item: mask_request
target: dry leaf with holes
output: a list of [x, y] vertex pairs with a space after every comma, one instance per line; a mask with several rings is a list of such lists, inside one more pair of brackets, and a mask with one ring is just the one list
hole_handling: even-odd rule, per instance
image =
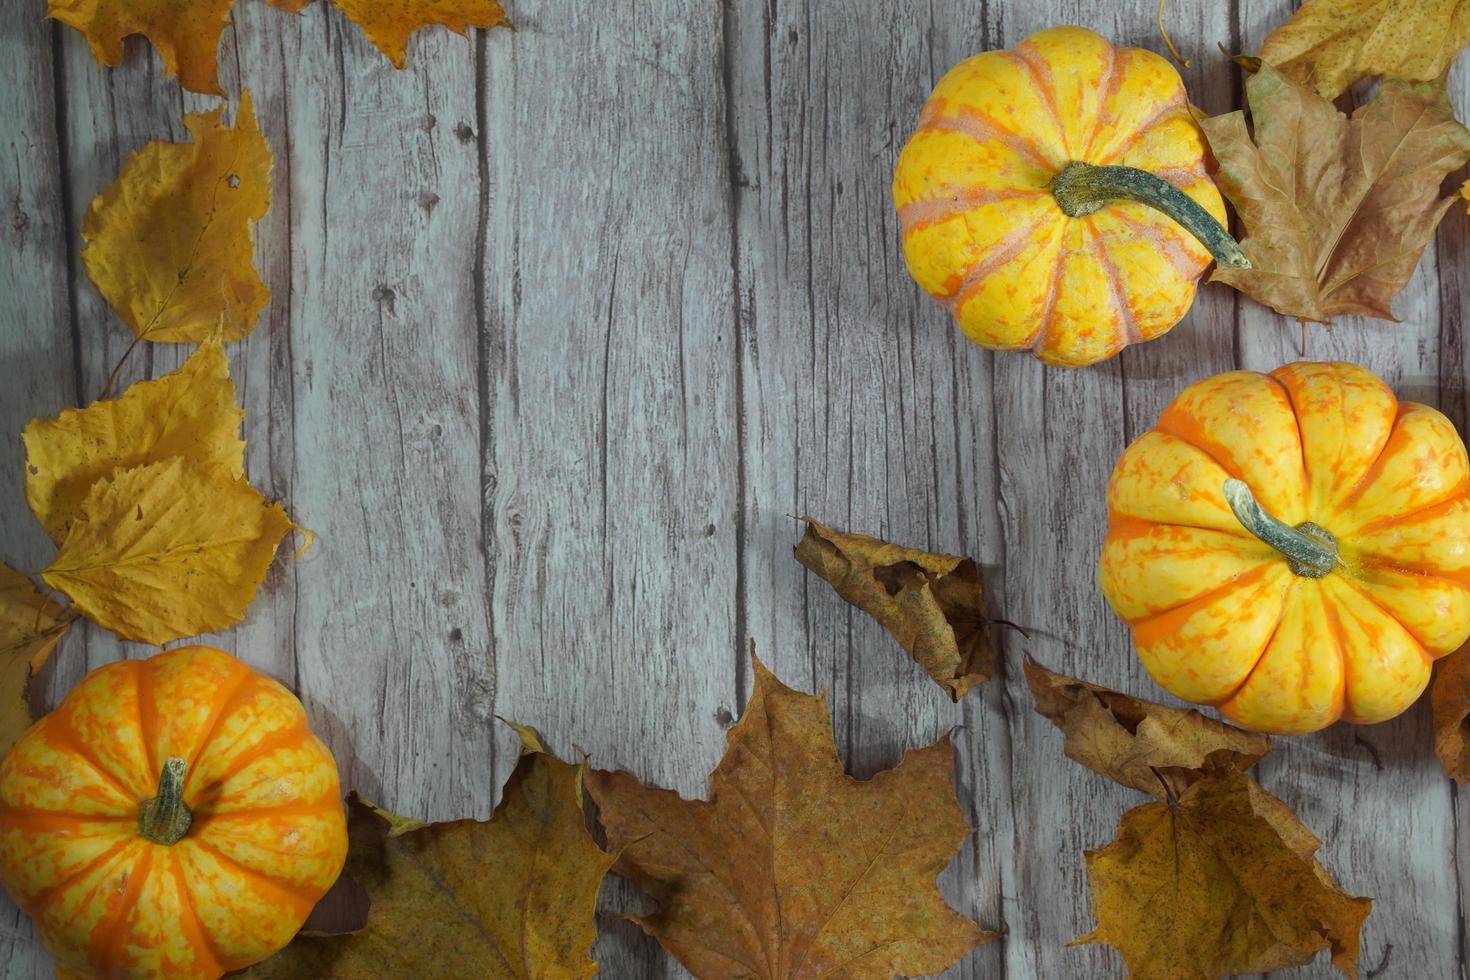
[[874, 617], [956, 702], [971, 689], [985, 682], [995, 670], [995, 652], [989, 632], [977, 566], [972, 559], [902, 547], [865, 535], [837, 531], [806, 517], [807, 530], [794, 555], [802, 564], [829, 583], [844, 600]]
[[1310, 86], [1320, 95], [1331, 100], [1364, 76], [1380, 75], [1415, 81], [1429, 81], [1441, 77], [1470, 38], [1470, 0], [1306, 0], [1290, 19], [1269, 33], [1259, 56], [1293, 78]]
[[233, 130], [223, 125], [223, 107], [184, 117], [193, 141], [184, 143], [150, 142], [128, 160], [115, 183], [92, 201], [83, 226], [83, 263], [92, 282], [138, 338], [156, 342], [199, 342], [213, 338], [236, 340], [250, 333], [270, 294], [253, 266], [253, 226], [269, 209], [272, 156], [256, 120], [248, 91], [241, 98]]
[[1435, 750], [1446, 775], [1461, 783], [1470, 782], [1470, 704], [1470, 643], [1436, 662], [1431, 690], [1431, 699], [1435, 737]]
[[1050, 671], [1028, 658], [1024, 665], [1027, 684], [1034, 698], [1036, 711], [1054, 723], [1065, 735], [1065, 754], [1080, 764], [1119, 783], [1161, 798], [1180, 795], [1187, 787], [1205, 776], [1248, 768], [1270, 751], [1271, 741], [1263, 735], [1247, 732], [1206, 716], [1197, 711], [1167, 707]]
[[612, 850], [622, 854], [615, 868], [661, 901], [658, 913], [634, 919], [694, 974], [706, 980], [814, 980], [819, 977], [882, 978], [938, 974], [993, 935], [948, 906], [936, 886], [936, 874], [952, 859], [969, 833], [954, 788], [954, 751], [947, 737], [929, 747], [910, 751], [899, 766], [865, 781], [847, 776], [837, 756], [826, 699], [789, 690], [757, 661], [755, 689], [743, 718], [729, 731], [726, 755], [710, 778], [710, 801], [687, 801], [670, 791], [647, 787], [627, 773], [591, 772], [587, 780]]
[[74, 620], [75, 616], [38, 591], [29, 578], [5, 565], [0, 565], [0, 756], [6, 752], [32, 723], [27, 694], [30, 678], [44, 663]]
[[1246, 84], [1253, 132], [1247, 129], [1246, 113], [1239, 111], [1201, 122], [1218, 163], [1217, 184], [1239, 213], [1248, 235], [1241, 244], [1253, 266], [1244, 271], [1217, 267], [1214, 276], [1283, 314], [1322, 323], [1337, 315], [1358, 314], [1394, 320], [1390, 303], [1409, 281], [1423, 251], [1453, 199], [1440, 193], [1442, 180], [1470, 160], [1470, 132], [1455, 119], [1442, 82], [1412, 84], [1391, 80], [1349, 119], [1325, 99], [1263, 64]]
[[1200, 779], [1176, 801], [1148, 803], [1124, 813], [1116, 840], [1103, 849], [1087, 852], [1087, 869], [1097, 927], [1077, 943], [1105, 943], [1120, 950], [1133, 980], [1211, 980], [1221, 976], [1269, 971], [1309, 963], [1321, 949], [1330, 949], [1333, 963], [1347, 976], [1356, 976], [1361, 925], [1371, 909], [1371, 900], [1347, 895], [1313, 857], [1321, 844], [1285, 805], [1238, 771]]
[[241, 620], [258, 588], [282, 538], [294, 526], [279, 503], [270, 503], [245, 480], [218, 466], [174, 457], [160, 462], [121, 468], [93, 484], [52, 564], [41, 574], [46, 583], [66, 593], [80, 612], [126, 639], [156, 644], [223, 628]]
[[118, 398], [98, 401], [83, 409], [66, 409], [56, 418], [30, 421], [23, 433], [27, 456], [26, 494], [33, 513], [57, 544], [65, 539], [93, 484], [118, 468], [156, 462], [174, 456], [185, 456], [196, 462], [217, 465], [234, 478], [243, 475], [245, 443], [239, 438], [243, 412], [237, 403], [227, 357], [217, 341], [203, 344], [179, 369], [156, 380], [137, 382]]
[[431, 825], [390, 814], [353, 797], [350, 808], [347, 873], [366, 889], [372, 904], [363, 930], [343, 936], [299, 935], [286, 949], [242, 975], [257, 980], [315, 980], [326, 977], [360, 980], [421, 977], [479, 977], [569, 980], [593, 976], [598, 966], [588, 956], [596, 934], [594, 914], [599, 886], [614, 858], [598, 849], [584, 826], [581, 766], [571, 766], [545, 754], [534, 731], [520, 728], [523, 752], [491, 821], [462, 820]]

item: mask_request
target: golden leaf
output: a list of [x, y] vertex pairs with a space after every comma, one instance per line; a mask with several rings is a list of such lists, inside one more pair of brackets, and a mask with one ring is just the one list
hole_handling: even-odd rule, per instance
[[32, 722], [27, 695], [30, 677], [42, 666], [76, 617], [35, 589], [31, 579], [0, 563], [0, 755], [5, 754]]
[[239, 436], [243, 412], [237, 405], [227, 357], [217, 341], [201, 346], [179, 369], [156, 380], [138, 382], [116, 399], [98, 401], [84, 409], [67, 409], [54, 419], [30, 421], [23, 434], [27, 455], [27, 499], [38, 520], [57, 543], [62, 542], [94, 483], [119, 467], [133, 466], [181, 455], [200, 463], [217, 465], [236, 478], [243, 474], [244, 443]]
[[1242, 110], [1201, 122], [1219, 166], [1215, 181], [1239, 213], [1248, 235], [1241, 245], [1253, 264], [1246, 270], [1217, 268], [1212, 279], [1227, 283], [1285, 315], [1322, 323], [1339, 314], [1360, 314], [1393, 320], [1391, 301], [1410, 279], [1423, 251], [1453, 199], [1439, 194], [1443, 179], [1470, 159], [1470, 132], [1455, 119], [1443, 83], [1386, 82], [1376, 97], [1348, 119], [1329, 102], [1264, 64], [1246, 83], [1254, 140]]
[[807, 530], [794, 555], [802, 564], [829, 583], [844, 600], [874, 617], [955, 701], [974, 687], [985, 682], [995, 670], [995, 653], [984, 612], [984, 603], [977, 567], [972, 559], [905, 548], [864, 535], [835, 531], [807, 517]]
[[1269, 33], [1259, 57], [1312, 88], [1324, 98], [1332, 99], [1364, 76], [1379, 75], [1415, 81], [1429, 81], [1441, 77], [1470, 38], [1470, 0], [1307, 0], [1288, 21]]
[[1361, 926], [1371, 907], [1370, 899], [1347, 896], [1313, 856], [1321, 844], [1285, 805], [1238, 771], [1196, 781], [1176, 803], [1148, 803], [1124, 813], [1116, 840], [1101, 850], [1087, 852], [1088, 875], [1098, 927], [1076, 943], [1104, 943], [1120, 949], [1133, 980], [1208, 980], [1227, 975], [1264, 972], [1307, 963], [1322, 949], [1330, 947], [1334, 964], [1347, 976], [1355, 976]]
[[67, 594], [81, 613], [126, 639], [156, 644], [222, 628], [241, 620], [291, 522], [279, 503], [269, 503], [249, 483], [222, 469], [174, 457], [163, 461], [118, 469], [93, 485], [53, 564], [42, 573], [44, 581]]
[[431, 25], [441, 25], [463, 35], [472, 27], [487, 28], [510, 25], [509, 17], [499, 0], [332, 0], [348, 17], [362, 28], [367, 38], [400, 70], [406, 66], [408, 41], [415, 31]]
[[1435, 737], [1435, 751], [1446, 774], [1462, 784], [1470, 780], [1470, 743], [1466, 740], [1470, 731], [1470, 643], [1436, 662], [1431, 690], [1431, 699]]
[[242, 95], [233, 130], [222, 125], [223, 108], [187, 115], [184, 121], [194, 140], [186, 143], [151, 142], [126, 162], [116, 182], [93, 200], [83, 226], [83, 262], [90, 279], [138, 338], [159, 342], [198, 342], [213, 338], [233, 341], [250, 333], [270, 294], [253, 266], [253, 224], [268, 212], [272, 155], [256, 121], [249, 91]]
[[580, 766], [571, 766], [525, 745], [492, 820], [424, 824], [389, 814], [353, 797], [349, 825], [351, 839], [346, 872], [365, 887], [373, 903], [364, 929], [345, 936], [299, 936], [284, 950], [243, 975], [258, 980], [359, 980], [444, 977], [524, 978], [532, 980], [587, 978], [597, 971], [588, 954], [596, 934], [594, 914], [599, 886], [614, 859], [597, 848], [584, 827]]
[[954, 753], [948, 739], [909, 753], [899, 766], [864, 782], [848, 776], [836, 754], [826, 700], [788, 689], [757, 660], [756, 687], [743, 718], [729, 731], [727, 753], [710, 778], [710, 801], [685, 801], [673, 792], [644, 786], [628, 773], [591, 772], [587, 779], [611, 848], [623, 852], [615, 868], [655, 896], [663, 904], [659, 913], [635, 920], [699, 978], [814, 980], [818, 977], [883, 978], [938, 973], [993, 936], [947, 905], [934, 879], [969, 834], [954, 789]]
[[1248, 768], [1270, 751], [1271, 741], [1263, 735], [1243, 731], [1195, 711], [1169, 707], [1133, 697], [1048, 670], [1028, 659], [1024, 665], [1027, 683], [1036, 702], [1036, 711], [1054, 723], [1065, 734], [1065, 754], [1075, 761], [1123, 785], [1163, 798], [1181, 793], [1184, 788], [1207, 775]]
[[84, 35], [97, 61], [106, 65], [119, 65], [123, 59], [125, 38], [135, 34], [144, 35], [158, 49], [168, 76], [177, 75], [182, 86], [192, 91], [218, 95], [224, 94], [218, 83], [216, 57], [218, 42], [228, 22], [233, 0], [49, 0], [47, 16], [72, 26]]

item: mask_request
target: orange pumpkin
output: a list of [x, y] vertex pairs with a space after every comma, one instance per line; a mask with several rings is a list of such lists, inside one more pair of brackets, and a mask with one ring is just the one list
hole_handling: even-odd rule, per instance
[[936, 84], [896, 165], [892, 191], [903, 229], [906, 264], [918, 284], [950, 309], [963, 332], [985, 348], [1029, 351], [1048, 364], [1077, 367], [1111, 357], [1128, 344], [1161, 336], [1182, 318], [1194, 299], [1197, 280], [1213, 258], [1226, 266], [1248, 267], [1244, 254], [1224, 228], [1225, 205], [1205, 169], [1206, 142], [1190, 111], [1182, 80], [1167, 60], [1144, 49], [1117, 48], [1089, 29], [1064, 25], [1034, 34], [1012, 50], [982, 52], [955, 66]]
[[0, 882], [31, 918], [60, 969], [84, 978], [215, 978], [263, 959], [286, 944], [342, 870], [348, 840], [336, 766], [328, 749], [310, 732], [301, 703], [287, 689], [222, 651], [197, 645], [168, 651], [147, 660], [114, 663], [90, 673], [54, 711], [32, 726], [0, 764]]
[[1225, 717], [1248, 728], [1279, 733], [1311, 732], [1340, 719], [1368, 724], [1392, 718], [1415, 701], [1429, 681], [1433, 661], [1453, 651], [1470, 637], [1470, 458], [1452, 422], [1429, 406], [1399, 401], [1378, 376], [1347, 363], [1296, 363], [1266, 374], [1234, 370], [1184, 389], [1118, 461], [1108, 491], [1109, 526], [1099, 566], [1100, 586], [1113, 609], [1129, 623], [1138, 655], [1154, 679], [1179, 698], [1216, 705]]

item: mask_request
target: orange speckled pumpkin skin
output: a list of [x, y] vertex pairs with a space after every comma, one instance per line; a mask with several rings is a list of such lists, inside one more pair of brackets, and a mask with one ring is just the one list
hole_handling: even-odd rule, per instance
[[1129, 343], [1156, 338], [1175, 326], [1192, 304], [1198, 278], [1212, 260], [1208, 250], [1170, 218], [1143, 204], [1115, 200], [1087, 217], [1064, 215], [1048, 187], [1068, 161], [1139, 168], [1172, 183], [1224, 224], [1224, 203], [1205, 169], [1205, 142], [1190, 112], [1181, 78], [1164, 58], [1143, 49], [1118, 48], [1084, 27], [1058, 27], [1035, 34], [1012, 50], [981, 53], [957, 65], [940, 80], [922, 111], [919, 125], [900, 155], [893, 184], [908, 268], [919, 285], [948, 307], [968, 337], [989, 349], [1030, 351], [1049, 364], [1080, 367], [1113, 356]]
[[[30, 728], [0, 764], [0, 879], [11, 896], [32, 918], [61, 972], [85, 978], [214, 978], [259, 961], [286, 944], [342, 870], [348, 840], [336, 766], [329, 751], [309, 730], [301, 703], [285, 688], [222, 651], [198, 646], [167, 651], [150, 659], [110, 664], [91, 673], [55, 710]], [[193, 824], [177, 844], [162, 845], [139, 835], [139, 805], [156, 794], [163, 762], [172, 755], [187, 761], [184, 801], [193, 813]]]
[[[1428, 682], [1433, 661], [1455, 650], [1470, 636], [1470, 469], [1464, 444], [1449, 419], [1429, 406], [1397, 401], [1382, 380], [1352, 364], [1297, 363], [1266, 374], [1238, 371], [1216, 376], [1187, 388], [1164, 410], [1155, 428], [1138, 438], [1117, 462], [1109, 487], [1109, 526], [1100, 561], [1099, 583], [1112, 608], [1129, 623], [1138, 655], [1156, 681], [1182, 699], [1216, 705], [1227, 718], [1253, 730], [1281, 733], [1308, 733], [1340, 719], [1367, 724], [1393, 718], [1415, 701]], [[1230, 476], [1245, 481], [1261, 506], [1288, 525], [1313, 522], [1337, 537], [1340, 565], [1319, 579], [1295, 574], [1283, 555], [1246, 531], [1221, 492]]]

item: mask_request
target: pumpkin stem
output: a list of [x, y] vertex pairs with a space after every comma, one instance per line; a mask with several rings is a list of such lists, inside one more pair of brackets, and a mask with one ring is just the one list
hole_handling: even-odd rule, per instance
[[1173, 185], [1157, 176], [1133, 167], [1113, 165], [1094, 165], [1072, 160], [1052, 180], [1049, 187], [1061, 210], [1070, 217], [1083, 217], [1094, 213], [1112, 200], [1130, 200], [1156, 209], [1179, 224], [1202, 243], [1221, 267], [1248, 269], [1252, 266], [1240, 246], [1229, 233], [1206, 209]]
[[143, 801], [140, 805], [139, 816], [139, 831], [142, 836], [156, 843], [167, 845], [174, 844], [186, 835], [192, 823], [192, 813], [182, 800], [186, 773], [186, 761], [179, 757], [169, 757], [164, 763], [160, 777], [157, 796]]
[[1255, 536], [1284, 555], [1294, 574], [1310, 578], [1323, 578], [1340, 565], [1336, 538], [1324, 528], [1312, 522], [1305, 522], [1293, 528], [1264, 510], [1255, 499], [1247, 484], [1237, 479], [1227, 479], [1223, 486], [1224, 495], [1232, 510], [1243, 526]]

